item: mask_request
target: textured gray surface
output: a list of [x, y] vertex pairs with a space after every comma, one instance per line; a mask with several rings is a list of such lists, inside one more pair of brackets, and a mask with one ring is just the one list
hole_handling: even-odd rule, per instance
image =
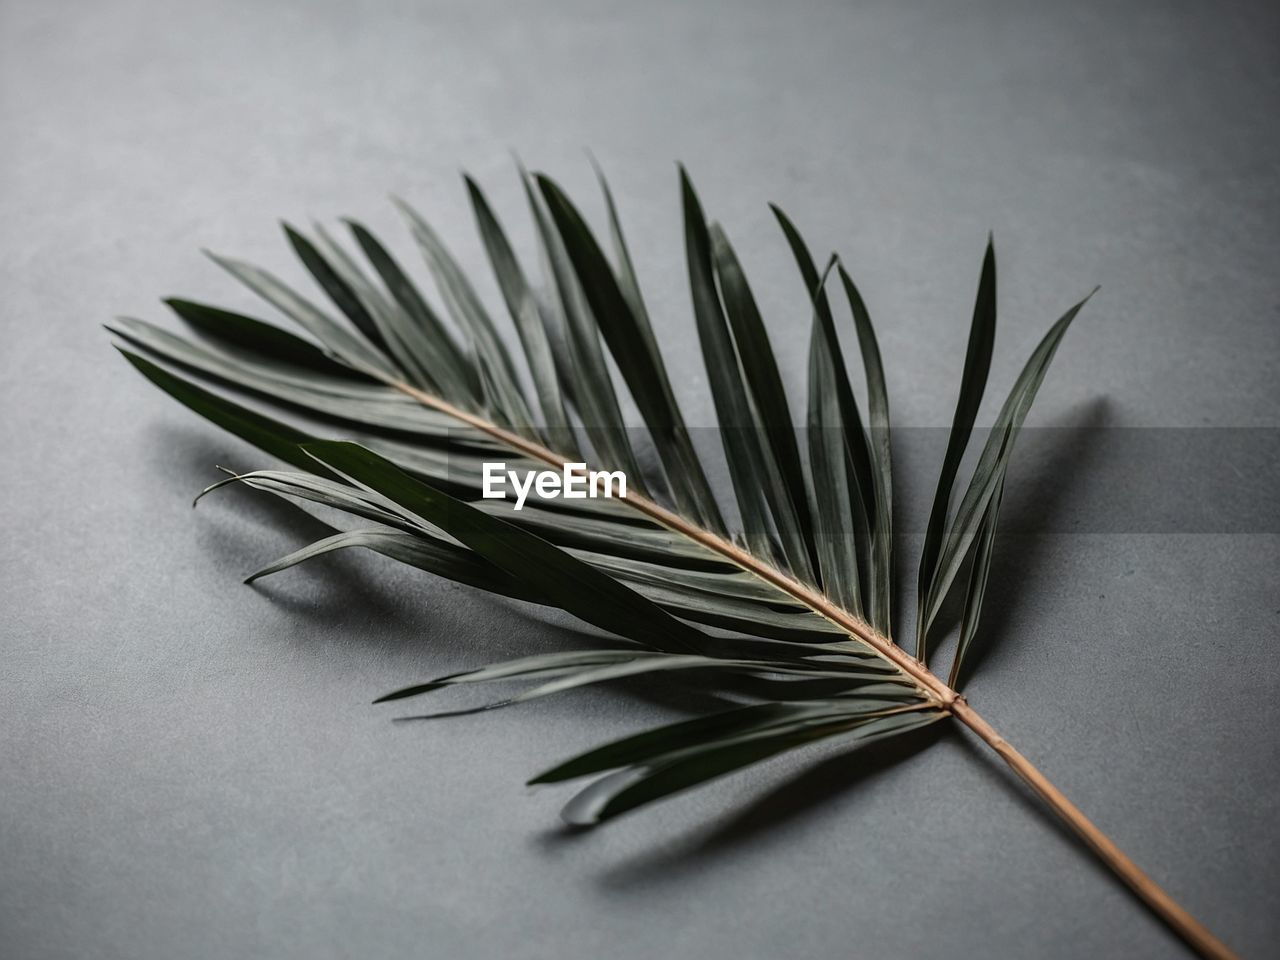
[[[397, 236], [384, 193], [398, 190], [429, 211], [471, 264], [477, 251], [456, 170], [470, 168], [508, 211], [518, 201], [509, 148], [581, 190], [591, 185], [581, 148], [590, 145], [610, 171], [664, 338], [690, 345], [672, 159], [688, 162], [710, 208], [735, 234], [795, 377], [804, 371], [792, 273], [763, 201], [782, 200], [820, 248], [838, 247], [854, 268], [879, 324], [900, 425], [943, 425], [949, 416], [983, 236], [993, 227], [1000, 245], [1004, 318], [993, 383], [1005, 383], [1046, 322], [1094, 282], [1104, 289], [1061, 351], [1036, 422], [1166, 427], [1280, 427], [1278, 23], [1275, 5], [1127, 4], [705, 4], [19, 3], [0, 3], [0, 240], [3, 553], [0, 557], [0, 953], [12, 958], [453, 957], [1161, 957], [1180, 949], [974, 745], [949, 733], [904, 763], [816, 752], [712, 785], [583, 837], [555, 829], [559, 792], [524, 794], [522, 776], [576, 749], [674, 712], [668, 704], [592, 693], [447, 725], [395, 727], [367, 700], [402, 681], [556, 643], [559, 633], [516, 609], [369, 558], [336, 558], [251, 590], [237, 576], [295, 545], [304, 532], [243, 495], [188, 508], [216, 464], [260, 465], [262, 458], [184, 413], [114, 358], [97, 323], [118, 311], [158, 316], [157, 295], [174, 293], [250, 304], [195, 251], [205, 245], [291, 271], [272, 219], [357, 213]], [[969, 688], [971, 700], [1184, 904], [1245, 955], [1266, 956], [1280, 932], [1274, 907], [1280, 882], [1276, 535], [1108, 533], [1006, 538], [992, 598], [1002, 640]], [[1018, 494], [1024, 515], [1052, 509], [1058, 483], [1088, 484], [1088, 458], [1069, 458]], [[668, 351], [694, 423], [711, 411], [694, 350]]]

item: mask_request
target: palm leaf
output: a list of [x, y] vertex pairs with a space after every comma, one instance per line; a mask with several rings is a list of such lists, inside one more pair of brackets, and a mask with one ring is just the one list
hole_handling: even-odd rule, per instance
[[[310, 237], [286, 226], [289, 243], [336, 315], [266, 271], [228, 258], [213, 258], [308, 335], [299, 337], [257, 318], [179, 299], [166, 301], [197, 335], [191, 339], [135, 318], [108, 324], [126, 358], [149, 380], [195, 412], [292, 467], [232, 475], [210, 489], [238, 484], [358, 520], [261, 568], [250, 581], [338, 551], [358, 547], [493, 594], [560, 608], [606, 633], [597, 649], [537, 655], [409, 685], [380, 699], [397, 701], [490, 683], [525, 684], [513, 694], [424, 715], [470, 713], [629, 677], [714, 686], [751, 701], [722, 712], [644, 731], [572, 758], [533, 779], [548, 783], [594, 776], [563, 811], [571, 824], [591, 824], [820, 740], [867, 743], [952, 717], [979, 736], [1173, 928], [1207, 957], [1230, 953], [1154, 884], [958, 694], [957, 683], [980, 626], [999, 513], [1014, 441], [1081, 302], [1052, 325], [1013, 385], [953, 515], [950, 505], [991, 366], [996, 304], [994, 249], [984, 260], [957, 406], [918, 569], [917, 660], [892, 640], [893, 508], [886, 378], [869, 312], [853, 279], [833, 254], [822, 274], [796, 226], [773, 208], [803, 282], [793, 310], [810, 319], [807, 442], [798, 439], [764, 320], [726, 231], [708, 217], [684, 169], [680, 181], [692, 309], [741, 523], [730, 527], [679, 409], [608, 185], [601, 176], [613, 263], [576, 203], [549, 177], [521, 172], [542, 271], [536, 283], [476, 182], [466, 181], [478, 230], [513, 328], [504, 330], [435, 229], [399, 200], [444, 307], [439, 311], [371, 231], [350, 223], [363, 262], [318, 226]], [[628, 492], [617, 500], [563, 500], [532, 494], [524, 510], [481, 496], [485, 463], [582, 471], [570, 458], [627, 474]], [[967, 582], [958, 649], [946, 682], [923, 663], [943, 602], [961, 580]], [[850, 379], [828, 282], [835, 271], [848, 308], [866, 385], [866, 422]], [[635, 426], [643, 427], [654, 468], [642, 474]], [[623, 387], [641, 415], [639, 426], [623, 420]]]
[[917, 657], [926, 661], [928, 633], [933, 620], [930, 610], [938, 596], [938, 566], [954, 482], [971, 433], [985, 389], [994, 344], [996, 317], [996, 273], [994, 243], [990, 238], [983, 262], [957, 403], [921, 553], [918, 582]]

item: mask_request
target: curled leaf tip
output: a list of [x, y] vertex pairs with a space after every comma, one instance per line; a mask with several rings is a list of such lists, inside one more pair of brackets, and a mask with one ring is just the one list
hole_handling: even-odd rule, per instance
[[584, 832], [598, 826], [601, 822], [598, 817], [583, 814], [571, 809], [572, 803], [563, 809], [560, 814], [562, 822], [573, 832]]
[[242, 480], [242, 475], [238, 474], [231, 470], [220, 465], [215, 468], [227, 474], [224, 478], [206, 487], [198, 493], [192, 502], [193, 509], [202, 498], [208, 494], [236, 481]]

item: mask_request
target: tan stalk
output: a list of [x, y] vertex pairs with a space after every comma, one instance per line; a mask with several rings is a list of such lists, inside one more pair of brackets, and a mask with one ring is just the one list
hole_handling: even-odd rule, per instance
[[[1201, 956], [1215, 960], [1236, 960], [1235, 954], [1173, 899], [1142, 870], [1031, 763], [984, 720], [961, 695], [922, 663], [861, 619], [839, 608], [822, 594], [776, 570], [733, 543], [703, 529], [640, 494], [628, 492], [619, 499], [656, 522], [696, 542], [769, 583], [873, 648], [877, 653], [911, 679], [941, 709], [951, 714], [994, 750], [1017, 775], [1054, 811], [1142, 902]], [[533, 459], [564, 469], [568, 462], [553, 451], [405, 383], [377, 374], [378, 378], [426, 406], [450, 415]]]

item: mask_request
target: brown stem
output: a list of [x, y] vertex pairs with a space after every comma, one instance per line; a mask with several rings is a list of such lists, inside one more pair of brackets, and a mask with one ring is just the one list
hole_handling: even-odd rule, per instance
[[1122, 851], [1028, 760], [1002, 737], [960, 697], [951, 707], [951, 713], [991, 747], [1038, 796], [1053, 810], [1134, 893], [1140, 900], [1202, 956], [1214, 960], [1233, 960], [1235, 954], [1164, 891]]
[[[656, 522], [691, 539], [779, 589], [866, 644], [915, 682], [924, 694], [963, 723], [996, 752], [1031, 789], [1058, 815], [1151, 911], [1203, 957], [1213, 960], [1236, 960], [1235, 954], [1155, 883], [1033, 765], [990, 726], [958, 693], [922, 663], [864, 621], [833, 604], [825, 595], [775, 569], [729, 541], [707, 531], [644, 496], [629, 491], [620, 499]], [[527, 456], [563, 469], [567, 460], [547, 448], [407, 384], [381, 377], [385, 382], [431, 408], [444, 412]]]

